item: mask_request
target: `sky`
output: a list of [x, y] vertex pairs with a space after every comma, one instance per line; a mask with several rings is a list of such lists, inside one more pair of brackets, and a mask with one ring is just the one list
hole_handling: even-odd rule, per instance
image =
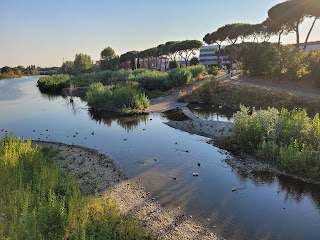
[[[142, 50], [157, 46], [168, 41], [192, 39], [202, 40], [205, 34], [216, 30], [223, 25], [233, 23], [260, 23], [266, 19], [268, 9], [284, 0], [229, 0], [225, 1], [215, 0], [90, 0], [3, 0], [0, 6], [0, 67], [4, 66], [33, 65], [44, 67], [61, 66], [64, 60], [74, 60], [75, 54], [80, 53], [89, 54], [94, 61], [99, 60], [101, 51], [108, 46], [113, 48], [118, 55], [133, 50]], [[304, 40], [311, 24], [311, 20], [306, 20], [301, 27], [301, 41]], [[320, 19], [310, 37], [310, 41], [320, 40]], [[295, 43], [295, 35], [291, 34], [283, 38], [283, 43]]]

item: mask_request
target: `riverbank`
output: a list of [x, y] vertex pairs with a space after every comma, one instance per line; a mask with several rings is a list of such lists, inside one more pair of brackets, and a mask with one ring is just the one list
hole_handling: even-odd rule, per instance
[[120, 212], [126, 216], [130, 216], [139, 221], [139, 223], [152, 233], [153, 236], [158, 239], [218, 239], [214, 234], [209, 231], [207, 227], [198, 223], [184, 213], [177, 209], [164, 208], [152, 198], [142, 185], [140, 179], [129, 179], [114, 162], [114, 161], [107, 156], [95, 150], [84, 147], [59, 143], [38, 141], [33, 141], [33, 144], [42, 147], [46, 147], [58, 151], [58, 157], [56, 160], [62, 169], [75, 177], [79, 182], [83, 191], [87, 193], [102, 196], [110, 194], [111, 199], [117, 203], [120, 209]]

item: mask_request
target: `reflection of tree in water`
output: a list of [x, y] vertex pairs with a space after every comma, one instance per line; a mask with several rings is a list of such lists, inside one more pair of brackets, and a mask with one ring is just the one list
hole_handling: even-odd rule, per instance
[[101, 112], [89, 110], [89, 114], [91, 119], [96, 121], [100, 124], [104, 124], [108, 126], [111, 126], [112, 122], [115, 122], [120, 126], [128, 131], [130, 131], [139, 126], [140, 122], [142, 122], [146, 123], [148, 119], [148, 115], [128, 116], [124, 116], [118, 113], [112, 112]]
[[59, 98], [67, 99], [67, 97], [63, 95], [59, 94], [45, 93], [41, 93], [41, 95], [45, 98], [46, 98], [50, 101], [54, 101], [58, 99]]
[[275, 174], [266, 171], [260, 172], [249, 173], [245, 171], [235, 169], [235, 171], [233, 171], [237, 174], [237, 178], [240, 183], [243, 184], [249, 179], [251, 180], [253, 184], [257, 187], [261, 186], [262, 183], [265, 184], [271, 185], [275, 180]]
[[[215, 105], [209, 104], [189, 104], [188, 107], [190, 110], [192, 112], [201, 118], [206, 119], [213, 119], [219, 117], [219, 116], [224, 117], [225, 117], [229, 120], [231, 120], [233, 115], [235, 112], [236, 111], [230, 108], [226, 107], [224, 107], [220, 108], [218, 104], [213, 104]], [[196, 108], [199, 107], [199, 109], [193, 109]]]
[[278, 176], [278, 182], [280, 191], [284, 191], [286, 195], [285, 200], [288, 200], [292, 199], [296, 201], [298, 203], [300, 203], [304, 195], [305, 196], [310, 197], [312, 200], [316, 205], [319, 210], [320, 206], [320, 185], [306, 183], [289, 177], [283, 176]]
[[240, 183], [245, 183], [249, 178], [256, 187], [267, 184], [270, 185], [276, 181], [278, 183], [279, 193], [282, 192], [285, 194], [285, 201], [294, 200], [298, 205], [302, 201], [304, 197], [309, 197], [316, 205], [319, 210], [320, 206], [320, 185], [307, 183], [282, 175], [277, 176], [274, 174], [266, 171], [262, 172], [256, 172], [249, 174], [242, 171], [234, 171], [237, 175], [238, 179]]

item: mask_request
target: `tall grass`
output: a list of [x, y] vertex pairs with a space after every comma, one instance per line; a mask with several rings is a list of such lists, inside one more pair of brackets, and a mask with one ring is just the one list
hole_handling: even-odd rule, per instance
[[172, 86], [181, 86], [191, 82], [192, 76], [192, 74], [189, 69], [185, 68], [179, 69], [181, 68], [177, 68], [169, 71], [168, 76], [169, 85]]
[[255, 154], [261, 160], [278, 165], [282, 169], [291, 173], [300, 175], [320, 181], [320, 121], [319, 114], [315, 114], [314, 118], [309, 118], [305, 110], [297, 109], [290, 110], [283, 109], [279, 112], [276, 108], [269, 108], [266, 110], [253, 110], [250, 115], [248, 109], [242, 106], [240, 111], [234, 114], [234, 121], [232, 137], [242, 150]]
[[61, 92], [63, 88], [65, 88], [69, 86], [70, 76], [68, 75], [54, 75], [50, 76], [45, 76], [40, 78], [37, 83], [39, 88], [41, 92], [50, 93], [59, 93]]
[[305, 108], [310, 116], [313, 116], [320, 111], [320, 101], [318, 100], [304, 99], [297, 95], [289, 93], [279, 93], [265, 90], [264, 88], [252, 86], [241, 86], [226, 82], [214, 80], [206, 83], [195, 89], [189, 94], [180, 99], [182, 101], [202, 101], [210, 103], [216, 103], [230, 106], [239, 110], [239, 105], [242, 104], [246, 106], [264, 109], [268, 108], [269, 105], [280, 110], [284, 108], [291, 110], [295, 108]]
[[192, 73], [192, 77], [194, 78], [198, 78], [201, 74], [205, 73], [205, 66], [201, 64], [197, 64], [199, 65], [189, 66], [185, 69], [187, 69]]
[[130, 109], [141, 109], [145, 108], [149, 106], [149, 100], [143, 92], [132, 89], [127, 87], [123, 87], [117, 88], [111, 92], [108, 87], [104, 87], [101, 83], [96, 83], [91, 85], [89, 91], [87, 92], [86, 99], [89, 105], [92, 109], [99, 110], [113, 111], [117, 110]]
[[12, 136], [7, 136], [0, 141], [0, 239], [97, 239], [146, 239], [150, 238], [143, 229], [140, 228], [134, 220], [121, 216], [115, 203], [108, 197], [103, 198], [86, 196], [82, 194], [78, 185], [72, 178], [62, 171], [52, 160], [55, 154], [52, 150], [35, 148], [31, 146], [31, 141], [24, 142]]

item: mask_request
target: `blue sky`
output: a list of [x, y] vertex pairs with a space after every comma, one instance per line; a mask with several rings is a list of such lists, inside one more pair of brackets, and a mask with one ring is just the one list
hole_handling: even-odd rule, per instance
[[[55, 66], [60, 66], [63, 60], [73, 60], [76, 53], [87, 53], [95, 60], [99, 60], [101, 51], [108, 46], [112, 47], [118, 55], [131, 50], [143, 50], [171, 40], [197, 39], [201, 40], [206, 33], [214, 31], [225, 24], [238, 22], [251, 23], [259, 23], [266, 19], [268, 9], [283, 0], [230, 0], [226, 1], [208, 0], [119, 0], [56, 0], [52, 1], [42, 0], [8, 0], [1, 3], [0, 14], [0, 67], [5, 65], [14, 66], [20, 65]], [[320, 40], [320, 19], [311, 36], [310, 40]], [[311, 23], [307, 20], [302, 26], [301, 33], [303, 41]], [[296, 35], [292, 34], [283, 39], [285, 43], [293, 43]]]

